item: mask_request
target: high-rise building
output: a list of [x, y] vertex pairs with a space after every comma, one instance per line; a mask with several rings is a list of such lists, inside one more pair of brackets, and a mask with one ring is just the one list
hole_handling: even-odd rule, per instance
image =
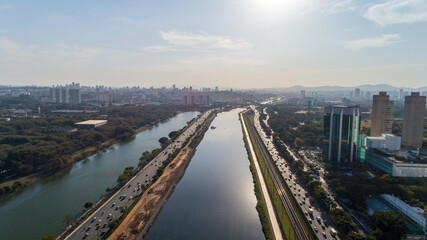
[[392, 129], [393, 119], [393, 110], [394, 102], [390, 100], [389, 96], [384, 92], [379, 92], [379, 95], [374, 95], [373, 98], [372, 110], [371, 129], [370, 136], [379, 136], [384, 133], [391, 133]]
[[62, 103], [69, 103], [69, 93], [68, 89], [69, 91], [68, 87], [62, 87], [60, 88], [62, 92]]
[[305, 98], [305, 92], [306, 94], [305, 90], [301, 90], [301, 98]]
[[62, 88], [60, 87], [56, 87], [55, 89], [54, 87], [55, 97], [55, 103], [62, 103], [63, 98], [62, 95], [63, 91], [62, 93]]
[[402, 146], [415, 147], [419, 148], [422, 147], [423, 132], [424, 126], [424, 120], [426, 104], [426, 96], [420, 96], [419, 92], [411, 92], [411, 96], [405, 96], [404, 114], [403, 118], [402, 141]]
[[55, 101], [56, 103], [55, 93], [55, 89], [53, 85], [52, 88], [49, 89], [50, 98], [50, 102], [54, 103]]
[[346, 163], [355, 161], [357, 159], [359, 144], [360, 118], [360, 108], [357, 106], [335, 106], [325, 107], [324, 114], [323, 150], [323, 158], [325, 160], [337, 163]]
[[403, 89], [399, 89], [399, 94], [398, 98], [399, 100], [403, 100], [404, 94]]
[[360, 90], [361, 89], [356, 88], [355, 91], [355, 97], [361, 97], [361, 94], [359, 93], [361, 93]]
[[81, 102], [81, 90], [78, 88], [73, 88], [69, 89], [69, 103], [72, 104], [80, 104]]

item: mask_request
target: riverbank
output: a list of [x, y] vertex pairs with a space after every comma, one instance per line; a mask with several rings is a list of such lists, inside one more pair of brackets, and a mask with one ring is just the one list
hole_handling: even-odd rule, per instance
[[209, 128], [209, 126], [215, 117], [213, 113], [205, 122], [195, 134], [191, 138], [185, 146], [180, 150], [178, 154], [165, 168], [163, 173], [158, 180], [145, 191], [141, 197], [116, 230], [112, 233], [108, 239], [139, 239], [139, 237], [145, 235], [172, 192], [183, 175], [191, 159], [194, 155], [197, 146], [201, 141], [205, 133]]
[[11, 179], [0, 183], [0, 190], [6, 188], [11, 189], [3, 194], [2, 195], [0, 191], [0, 200], [14, 194], [15, 193], [24, 190], [28, 187], [36, 183], [41, 180], [54, 175], [73, 165], [78, 162], [83, 160], [90, 156], [98, 153], [107, 149], [115, 144], [128, 141], [143, 131], [151, 129], [161, 123], [165, 122], [181, 113], [179, 110], [176, 114], [166, 119], [157, 121], [147, 125], [134, 130], [134, 134], [127, 139], [123, 141], [119, 141], [118, 139], [110, 139], [99, 144], [95, 146], [89, 146], [83, 149], [77, 151], [69, 155], [71, 162], [66, 167], [53, 170], [46, 172], [39, 172], [17, 178]]
[[245, 145], [250, 163], [250, 168], [254, 181], [254, 191], [257, 198], [257, 209], [262, 226], [263, 231], [266, 239], [275, 239], [279, 240], [283, 239], [281, 229], [279, 225], [278, 219], [275, 212], [274, 203], [271, 198], [268, 191], [265, 177], [262, 172], [258, 158], [259, 156], [254, 149], [252, 143], [253, 145], [252, 137], [249, 133], [247, 129], [247, 124], [244, 118], [243, 114], [247, 113], [247, 110], [239, 114], [243, 132]]

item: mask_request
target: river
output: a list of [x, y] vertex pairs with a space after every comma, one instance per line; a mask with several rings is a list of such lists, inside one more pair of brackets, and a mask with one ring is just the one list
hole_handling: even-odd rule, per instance
[[211, 125], [217, 128], [209, 130], [200, 144], [185, 174], [157, 218], [146, 238], [148, 240], [166, 239], [170, 240], [175, 239], [195, 240], [200, 239], [208, 240], [227, 239], [264, 239], [263, 233], [256, 209], [256, 200], [252, 178], [249, 168], [249, 162], [243, 139], [242, 130], [238, 115], [241, 109], [236, 109], [229, 112], [220, 113]]
[[63, 220], [67, 213], [76, 216], [81, 215], [85, 202], [90, 201], [95, 202], [100, 199], [101, 195], [106, 193], [106, 188], [115, 185], [117, 178], [127, 166], [136, 166], [142, 153], [159, 147], [158, 138], [169, 135], [169, 132], [180, 129], [186, 125], [188, 121], [198, 116], [199, 112], [185, 112], [138, 134], [130, 141], [114, 145], [105, 152], [100, 152], [50, 177], [43, 179], [19, 192], [0, 200], [0, 240], [9, 240], [13, 239], [28, 240], [39, 239], [45, 235], [52, 234], [59, 235], [66, 226]]

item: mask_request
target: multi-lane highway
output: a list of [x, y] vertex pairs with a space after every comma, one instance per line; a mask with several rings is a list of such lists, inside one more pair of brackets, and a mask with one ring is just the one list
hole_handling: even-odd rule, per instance
[[283, 177], [288, 186], [312, 228], [316, 235], [318, 239], [338, 239], [338, 236], [333, 232], [335, 232], [334, 228], [329, 225], [325, 220], [327, 215], [323, 213], [320, 209], [314, 206], [314, 200], [313, 199], [300, 183], [293, 172], [291, 170], [285, 160], [280, 156], [273, 143], [272, 138], [267, 136], [263, 130], [260, 124], [259, 119], [259, 112], [253, 107], [252, 109], [255, 113], [254, 124], [264, 144], [268, 150], [270, 155], [274, 161], [275, 164], [281, 173], [281, 177]]
[[189, 126], [185, 130], [181, 135], [177, 138], [152, 160], [126, 184], [112, 196], [88, 218], [69, 235], [64, 239], [101, 239], [102, 237], [109, 229], [108, 224], [115, 219], [119, 218], [123, 214], [122, 210], [127, 208], [135, 201], [135, 197], [142, 193], [142, 185], [149, 184], [153, 179], [156, 174], [158, 168], [162, 166], [163, 162], [167, 159], [168, 155], [179, 149], [186, 140], [194, 134], [197, 129], [207, 118], [213, 110], [209, 110], [203, 114]]
[[249, 124], [249, 131], [251, 131], [254, 138], [262, 156], [265, 162], [278, 194], [291, 222], [293, 228], [297, 239], [306, 240], [310, 239], [309, 235], [310, 235], [304, 227], [304, 224], [299, 217], [296, 210], [283, 185], [277, 173], [272, 165], [272, 163], [269, 159], [269, 153], [267, 153], [259, 136], [253, 124]]

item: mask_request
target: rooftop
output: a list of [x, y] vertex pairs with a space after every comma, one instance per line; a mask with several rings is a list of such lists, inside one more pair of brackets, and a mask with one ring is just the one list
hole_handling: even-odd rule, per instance
[[108, 121], [106, 120], [86, 120], [88, 121], [84, 121], [76, 123], [74, 124], [78, 125], [94, 125], [102, 123], [106, 123]]

